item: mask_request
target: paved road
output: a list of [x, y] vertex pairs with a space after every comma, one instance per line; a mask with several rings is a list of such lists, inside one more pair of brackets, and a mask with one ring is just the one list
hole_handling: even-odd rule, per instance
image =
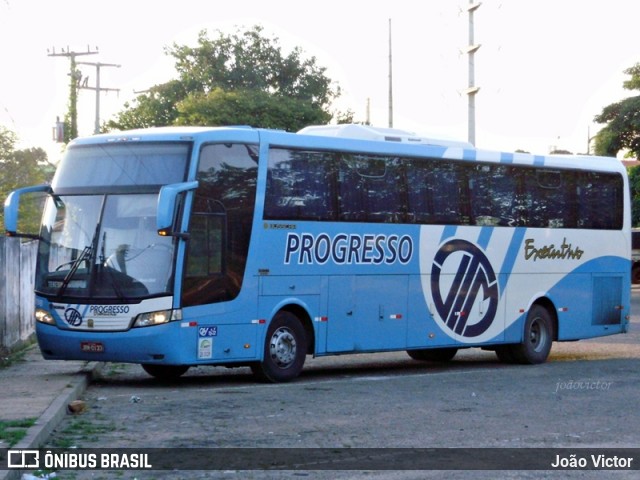
[[[640, 446], [640, 410], [636, 405], [640, 395], [640, 317], [635, 315], [630, 334], [578, 342], [555, 344], [549, 362], [536, 366], [513, 366], [500, 364], [493, 353], [474, 349], [461, 352], [451, 363], [440, 365], [414, 362], [403, 352], [310, 359], [301, 377], [293, 383], [273, 385], [257, 384], [246, 369], [194, 368], [179, 383], [158, 383], [135, 365], [109, 365], [104, 369], [102, 379], [91, 386], [85, 397], [89, 408], [85, 414], [67, 419], [49, 445], [63, 441], [79, 447], [329, 447], [333, 448], [380, 447], [592, 447], [631, 448]], [[299, 471], [279, 472], [183, 472], [181, 478], [350, 478], [392, 478], [605, 478], [606, 472], [446, 472], [339, 472]], [[176, 478], [176, 472], [134, 473], [74, 472], [72, 478]], [[616, 478], [637, 478], [634, 472], [608, 472]], [[640, 291], [633, 293], [634, 311], [640, 313]]]

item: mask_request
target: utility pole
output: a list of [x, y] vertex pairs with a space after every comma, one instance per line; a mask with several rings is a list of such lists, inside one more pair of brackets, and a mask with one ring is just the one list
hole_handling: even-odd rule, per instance
[[474, 12], [481, 6], [481, 2], [474, 3], [474, 0], [469, 0], [469, 4], [467, 8], [469, 19], [469, 42], [466, 51], [468, 55], [468, 86], [466, 93], [468, 96], [468, 142], [475, 146], [476, 141], [475, 122], [475, 95], [479, 92], [479, 87], [475, 86], [475, 69], [474, 58], [475, 52], [482, 46], [474, 43]]
[[391, 21], [391, 17], [389, 20], [389, 87], [389, 91], [388, 93], [389, 97], [388, 102], [389, 106], [388, 117], [388, 124], [389, 128], [393, 128], [393, 80], [392, 57], [392, 44]]
[[82, 89], [94, 90], [96, 94], [95, 120], [94, 127], [94, 134], [100, 133], [100, 93], [103, 92], [114, 91], [119, 92], [119, 89], [101, 87], [100, 80], [100, 71], [101, 67], [113, 67], [120, 68], [121, 65], [116, 64], [83, 62], [77, 62], [78, 65], [88, 65], [96, 67], [96, 87], [91, 87], [87, 85], [88, 81], [88, 77], [86, 77], [84, 82], [78, 87]]
[[70, 126], [69, 139], [73, 139], [78, 136], [77, 117], [77, 103], [79, 82], [81, 77], [81, 74], [77, 68], [76, 59], [77, 56], [92, 55], [98, 53], [98, 48], [92, 51], [88, 45], [86, 52], [78, 52], [72, 51], [67, 46], [67, 50], [61, 49], [61, 52], [56, 52], [54, 47], [47, 55], [51, 57], [66, 57], [70, 59], [70, 87], [69, 110], [69, 116]]

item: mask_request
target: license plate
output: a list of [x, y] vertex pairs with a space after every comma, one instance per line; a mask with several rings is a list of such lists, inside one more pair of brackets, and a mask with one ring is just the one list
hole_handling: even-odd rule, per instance
[[80, 346], [81, 346], [81, 352], [98, 353], [103, 353], [104, 351], [104, 345], [100, 342], [81, 342]]

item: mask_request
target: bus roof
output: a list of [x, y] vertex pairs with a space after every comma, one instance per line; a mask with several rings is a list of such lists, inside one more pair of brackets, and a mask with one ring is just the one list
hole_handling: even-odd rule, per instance
[[207, 127], [185, 126], [158, 127], [109, 133], [74, 139], [70, 145], [94, 144], [107, 142], [134, 141], [166, 141], [195, 140], [199, 137], [206, 137], [215, 132], [229, 135], [239, 142], [243, 138], [258, 141], [259, 132], [268, 133], [267, 137], [281, 144], [291, 143], [300, 147], [303, 136], [314, 137], [312, 148], [331, 148], [336, 143], [351, 150], [364, 149], [370, 152], [379, 151], [384, 154], [390, 154], [396, 151], [398, 155], [425, 155], [425, 148], [429, 149], [428, 156], [460, 160], [536, 166], [554, 168], [573, 168], [587, 170], [625, 172], [625, 167], [617, 158], [580, 155], [538, 155], [518, 152], [514, 153], [477, 149], [468, 142], [417, 136], [409, 131], [352, 124], [338, 125], [308, 126], [294, 134], [283, 131], [258, 129], [246, 126]]
[[357, 124], [344, 124], [338, 125], [310, 126], [298, 131], [298, 134], [328, 136], [357, 139], [407, 143], [451, 147], [473, 148], [473, 145], [467, 142], [443, 138], [421, 137], [412, 132], [398, 129], [375, 127]]

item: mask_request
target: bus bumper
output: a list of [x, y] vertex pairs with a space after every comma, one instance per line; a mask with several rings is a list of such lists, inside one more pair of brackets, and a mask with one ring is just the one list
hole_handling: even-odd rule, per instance
[[180, 322], [173, 322], [168, 324], [132, 329], [121, 332], [94, 332], [61, 330], [56, 326], [39, 323], [36, 324], [36, 336], [43, 358], [52, 360], [77, 360], [134, 363], [157, 363], [178, 365], [195, 363], [195, 346], [194, 333], [189, 329], [180, 328]]

